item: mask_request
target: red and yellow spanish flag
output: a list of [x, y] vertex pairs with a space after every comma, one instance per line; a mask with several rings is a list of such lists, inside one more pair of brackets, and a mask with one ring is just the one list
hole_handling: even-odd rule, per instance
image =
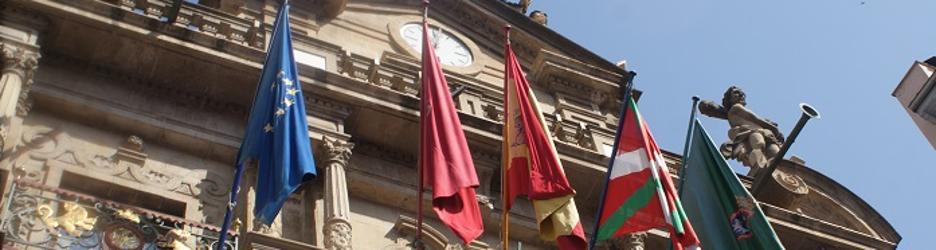
[[515, 197], [523, 194], [532, 201], [541, 237], [545, 240], [556, 240], [560, 249], [585, 249], [587, 245], [580, 219], [573, 199], [575, 192], [567, 179], [533, 93], [508, 41], [505, 48], [505, 71], [504, 104], [505, 110], [503, 134], [503, 168], [506, 211], [509, 211]]

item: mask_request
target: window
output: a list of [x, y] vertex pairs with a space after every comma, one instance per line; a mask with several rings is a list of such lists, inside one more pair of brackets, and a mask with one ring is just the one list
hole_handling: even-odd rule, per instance
[[294, 50], [295, 59], [297, 63], [302, 64], [316, 68], [324, 70], [326, 69], [326, 61], [325, 57], [318, 55], [299, 50]]
[[183, 0], [184, 2], [192, 4], [201, 5], [209, 7], [218, 8], [220, 7], [220, 1], [222, 0]]
[[924, 85], [919, 92], [915, 98], [911, 102], [910, 108], [916, 113], [926, 120], [936, 124], [936, 91], [934, 91], [934, 85], [936, 85], [936, 81], [931, 77]]

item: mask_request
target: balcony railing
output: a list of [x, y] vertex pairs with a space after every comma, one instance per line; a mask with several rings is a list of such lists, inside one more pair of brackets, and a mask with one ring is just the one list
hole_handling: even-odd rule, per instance
[[[183, 28], [195, 33], [204, 35], [204, 37], [220, 39], [227, 42], [241, 45], [260, 50], [264, 50], [264, 34], [260, 22], [250, 15], [237, 16], [212, 8], [183, 1], [175, 19], [173, 23], [168, 23], [173, 11], [173, 0], [84, 0], [80, 1], [68, 0], [58, 0], [77, 8], [107, 16], [138, 15], [157, 22]], [[101, 5], [109, 6], [122, 13], [118, 15], [107, 8], [100, 8]], [[196, 38], [188, 37], [187, 39], [199, 40]]]
[[[4, 209], [0, 229], [5, 234], [3, 250], [9, 247], [16, 249], [137, 249], [141, 250], [164, 249], [216, 249], [218, 242], [218, 228], [149, 210], [121, 204], [87, 195], [33, 183], [19, 181], [14, 184]], [[228, 249], [237, 249], [238, 235], [232, 235], [233, 240], [226, 242]]]

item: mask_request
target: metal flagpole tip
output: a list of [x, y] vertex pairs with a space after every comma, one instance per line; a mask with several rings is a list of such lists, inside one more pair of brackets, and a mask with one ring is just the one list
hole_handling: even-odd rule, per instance
[[424, 6], [428, 6], [430, 3], [430, 1], [428, 0], [423, 0], [422, 2]]
[[510, 24], [506, 24], [504, 27], [504, 29], [507, 33], [508, 32], [511, 30], [512, 26]]
[[695, 95], [691, 97], [692, 101], [700, 101], [700, 97], [696, 95]]

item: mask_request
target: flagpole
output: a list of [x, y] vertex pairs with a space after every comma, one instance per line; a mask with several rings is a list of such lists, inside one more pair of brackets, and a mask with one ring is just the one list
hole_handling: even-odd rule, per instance
[[[507, 168], [510, 160], [505, 158], [510, 156], [504, 154], [510, 150], [507, 148], [502, 148], [502, 155], [501, 178], [501, 191], [502, 195], [501, 199], [502, 213], [502, 236], [502, 250], [509, 250], [509, 209], [507, 206], [509, 199], [508, 195], [509, 185], [507, 178]], [[506, 48], [509, 48], [510, 44], [510, 31], [511, 27], [509, 24], [504, 26], [505, 36], [505, 52], [504, 56], [505, 60], [505, 85], [503, 90], [504, 96], [504, 125], [506, 125], [509, 118], [508, 95], [508, 82], [507, 77], [509, 65], [507, 63], [507, 57], [508, 57]], [[505, 126], [502, 130], [506, 132], [508, 128]], [[502, 138], [502, 141], [507, 141], [507, 138]], [[503, 145], [501, 146], [505, 147], [508, 145]]]
[[[592, 232], [589, 242], [588, 247], [589, 250], [593, 250], [597, 242], [598, 231], [600, 224], [601, 215], [604, 209], [605, 197], [608, 185], [620, 140], [621, 132], [624, 125], [626, 112], [628, 108], [628, 102], [631, 97], [631, 93], [633, 89], [633, 75], [628, 80], [627, 78], [624, 88], [624, 93], [622, 93], [622, 106], [619, 115], [619, 121], [609, 162], [606, 171], [606, 176], [603, 189], [599, 198], [599, 202], [598, 209], [595, 215], [595, 221]], [[632, 72], [627, 72], [625, 74], [636, 74]]]
[[226, 211], [220, 234], [217, 249], [222, 250], [226, 249], [226, 244], [225, 244], [233, 215], [233, 211], [236, 206], [237, 194], [238, 194], [243, 170], [243, 164], [238, 164], [235, 173], [234, 180], [232, 184], [229, 200]]
[[684, 147], [681, 160], [680, 162], [679, 177], [678, 196], [682, 197], [681, 196], [683, 189], [684, 178], [686, 170], [686, 159], [688, 159], [689, 150], [690, 144], [692, 140], [692, 133], [694, 126], [695, 116], [696, 118], [698, 104], [701, 99], [697, 96], [692, 96], [692, 106]]
[[[422, 250], [424, 246], [421, 241], [421, 237], [423, 232], [423, 204], [424, 182], [424, 171], [422, 162], [417, 162], [418, 170], [417, 201], [417, 232], [414, 241], [414, 248], [418, 250]], [[422, 20], [424, 24], [428, 24], [428, 14], [429, 0], [423, 0], [423, 18]], [[425, 86], [422, 86], [421, 90], [425, 90]], [[427, 98], [423, 94], [420, 98]], [[422, 62], [424, 68], [426, 62]], [[422, 53], [426, 53], [426, 51], [422, 51]], [[419, 143], [423, 143], [421, 139]], [[427, 25], [423, 27], [429, 27]], [[423, 42], [429, 42], [428, 40]], [[421, 161], [421, 157], [419, 157]]]

